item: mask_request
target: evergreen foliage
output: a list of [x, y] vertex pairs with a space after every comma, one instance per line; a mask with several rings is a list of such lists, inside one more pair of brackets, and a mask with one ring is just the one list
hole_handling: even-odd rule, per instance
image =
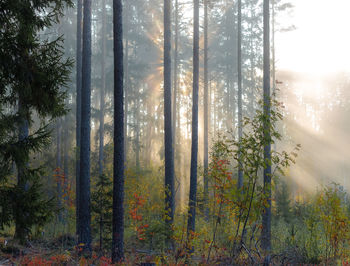
[[[1, 226], [15, 222], [16, 226], [16, 237], [23, 241], [28, 235], [33, 225], [43, 225], [48, 219], [53, 210], [52, 201], [43, 198], [39, 177], [43, 174], [40, 168], [32, 168], [29, 163], [31, 154], [40, 152], [50, 141], [50, 133], [49, 124], [51, 120], [66, 113], [64, 105], [65, 92], [60, 89], [68, 83], [70, 67], [72, 63], [69, 59], [63, 60], [63, 39], [61, 35], [52, 41], [39, 34], [44, 30], [53, 26], [63, 14], [64, 8], [72, 5], [71, 0], [22, 1], [5, 0], [0, 3], [0, 114], [0, 175], [1, 187], [0, 216]], [[30, 129], [34, 124], [34, 117], [39, 117], [40, 122], [36, 129]], [[14, 181], [14, 165], [16, 165], [18, 176], [17, 185]]]

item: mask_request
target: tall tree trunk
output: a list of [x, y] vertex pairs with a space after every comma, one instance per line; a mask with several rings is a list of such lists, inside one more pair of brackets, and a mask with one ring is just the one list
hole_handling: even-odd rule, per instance
[[[64, 177], [64, 192], [65, 196], [64, 197], [64, 201], [67, 202], [68, 200], [68, 180], [69, 168], [68, 170], [69, 165], [68, 160], [69, 160], [68, 155], [68, 137], [69, 139], [68, 132], [68, 121], [67, 116], [66, 114], [64, 121], [64, 160], [63, 165], [64, 171], [63, 169]], [[67, 208], [65, 208], [64, 215], [64, 223], [67, 224], [67, 220], [68, 218], [67, 213], [68, 215]]]
[[204, 213], [206, 221], [210, 220], [209, 219], [208, 193], [208, 137], [208, 99], [208, 0], [204, 0], [204, 158], [204, 196]]
[[105, 104], [105, 95], [106, 79], [105, 68], [106, 46], [106, 4], [105, 0], [102, 0], [102, 48], [101, 71], [101, 80], [100, 103], [100, 112], [99, 131], [100, 135], [99, 136], [99, 175], [102, 175], [104, 170], [103, 164], [104, 158], [104, 126]]
[[190, 183], [189, 206], [188, 215], [187, 234], [188, 239], [191, 233], [191, 232], [195, 232], [195, 221], [196, 207], [197, 185], [197, 181], [198, 141], [198, 101], [199, 79], [199, 0], [193, 0], [194, 7], [193, 40], [193, 90], [192, 121], [192, 133], [191, 154]]
[[[242, 86], [242, 7], [241, 0], [238, 0], [238, 25], [237, 52], [238, 50], [237, 58], [238, 66], [237, 64], [238, 74], [238, 137], [239, 141], [241, 140], [242, 136]], [[239, 166], [238, 169], [238, 188], [241, 189], [243, 185], [243, 173], [240, 160], [241, 156], [240, 151], [238, 157], [238, 162]]]
[[80, 223], [79, 214], [80, 189], [80, 150], [81, 118], [81, 94], [82, 72], [82, 0], [77, 0], [77, 29], [76, 52], [76, 235], [78, 236], [80, 235], [79, 228]]
[[80, 228], [79, 243], [84, 244], [83, 249], [89, 253], [91, 250], [91, 224], [90, 201], [90, 143], [91, 135], [90, 137], [91, 125], [91, 0], [84, 0], [83, 36], [82, 68], [82, 72], [81, 123], [80, 159], [80, 195], [79, 212]]
[[122, 17], [122, 0], [113, 0], [113, 20], [114, 52], [114, 147], [113, 170], [113, 211], [112, 232], [113, 230], [112, 239], [112, 262], [115, 263], [120, 262], [124, 257], [124, 246], [123, 242], [124, 236], [124, 157], [124, 115], [123, 74], [123, 40]]
[[172, 104], [171, 71], [171, 6], [172, 4], [170, 0], [164, 0], [164, 136], [165, 158], [165, 211], [167, 215], [166, 221], [170, 228], [173, 223], [174, 218], [175, 202], [174, 175], [174, 160], [173, 149], [172, 126]]
[[264, 138], [265, 143], [264, 150], [264, 158], [266, 165], [264, 172], [264, 193], [267, 200], [267, 206], [266, 206], [262, 216], [262, 241], [261, 245], [266, 254], [264, 265], [270, 263], [271, 239], [271, 154], [270, 125], [270, 30], [269, 32], [270, 27], [269, 4], [269, 0], [264, 0], [263, 15], [264, 13], [264, 53], [263, 58], [264, 62], [263, 77], [264, 114], [265, 118], [264, 125], [264, 129], [265, 133]]

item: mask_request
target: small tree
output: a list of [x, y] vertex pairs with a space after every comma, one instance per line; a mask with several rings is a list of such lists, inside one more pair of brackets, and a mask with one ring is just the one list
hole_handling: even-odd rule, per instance
[[[280, 140], [281, 136], [274, 125], [283, 118], [281, 111], [282, 105], [276, 101], [271, 101], [271, 106], [274, 106], [269, 116], [269, 123], [266, 124], [267, 118], [267, 114], [262, 110], [258, 110], [254, 118], [245, 118], [243, 121], [243, 133], [241, 139], [221, 137], [213, 146], [212, 161], [209, 170], [209, 175], [214, 186], [214, 194], [219, 205], [218, 210], [216, 224], [219, 224], [223, 216], [223, 207], [228, 206], [232, 213], [235, 221], [233, 230], [234, 234], [231, 238], [233, 242], [231, 253], [232, 259], [236, 258], [244, 250], [249, 251], [245, 242], [248, 227], [250, 227], [251, 235], [250, 239], [255, 239], [256, 226], [261, 220], [261, 214], [264, 208], [269, 204], [261, 178], [263, 171], [267, 166], [264, 157], [264, 148], [267, 143], [274, 143], [275, 140]], [[300, 149], [300, 145], [297, 145], [292, 153], [272, 151], [271, 160], [267, 163], [274, 167], [271, 176], [272, 181], [276, 174], [284, 175], [284, 169], [288, 168], [290, 164], [295, 162], [296, 152]], [[237, 188], [237, 181], [233, 176], [233, 172], [228, 170], [233, 167], [237, 171], [242, 170], [244, 175], [242, 188]], [[210, 246], [214, 246], [217, 225], [214, 230], [213, 240]], [[268, 125], [271, 136], [266, 136], [265, 131], [267, 125]], [[208, 260], [210, 259], [210, 251], [209, 249]]]
[[100, 252], [106, 248], [106, 245], [110, 245], [111, 239], [112, 211], [113, 189], [112, 182], [106, 175], [102, 174], [103, 175], [99, 175], [95, 188], [91, 195], [92, 203], [93, 225], [93, 230], [98, 233], [99, 242], [99, 246]]

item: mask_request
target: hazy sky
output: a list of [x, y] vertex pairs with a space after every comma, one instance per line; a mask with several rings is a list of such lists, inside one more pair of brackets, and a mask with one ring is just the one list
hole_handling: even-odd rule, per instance
[[290, 0], [295, 6], [295, 10], [293, 16], [287, 19], [297, 27], [295, 31], [287, 33], [278, 33], [276, 37], [277, 61], [277, 65], [279, 69], [285, 69], [316, 74], [322, 74], [340, 71], [350, 71], [350, 0]]

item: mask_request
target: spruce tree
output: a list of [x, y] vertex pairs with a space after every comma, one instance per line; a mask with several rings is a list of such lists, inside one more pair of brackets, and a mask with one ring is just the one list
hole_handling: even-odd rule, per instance
[[[1, 28], [0, 37], [0, 183], [0, 226], [14, 222], [16, 226], [15, 236], [23, 242], [29, 234], [33, 225], [43, 225], [51, 215], [53, 210], [52, 201], [45, 198], [41, 190], [40, 179], [43, 172], [41, 168], [32, 168], [30, 164], [30, 155], [41, 151], [50, 141], [49, 121], [65, 114], [65, 92], [61, 90], [67, 83], [72, 62], [68, 60], [63, 60], [62, 35], [54, 40], [43, 39], [39, 33], [46, 28], [52, 27], [62, 17], [65, 6], [72, 6], [71, 0], [22, 1], [18, 0], [5, 0], [0, 2], [0, 22]], [[13, 163], [17, 169], [17, 181], [15, 185], [7, 180], [11, 177]], [[40, 128], [36, 130], [31, 128], [36, 115], [41, 120]]]

